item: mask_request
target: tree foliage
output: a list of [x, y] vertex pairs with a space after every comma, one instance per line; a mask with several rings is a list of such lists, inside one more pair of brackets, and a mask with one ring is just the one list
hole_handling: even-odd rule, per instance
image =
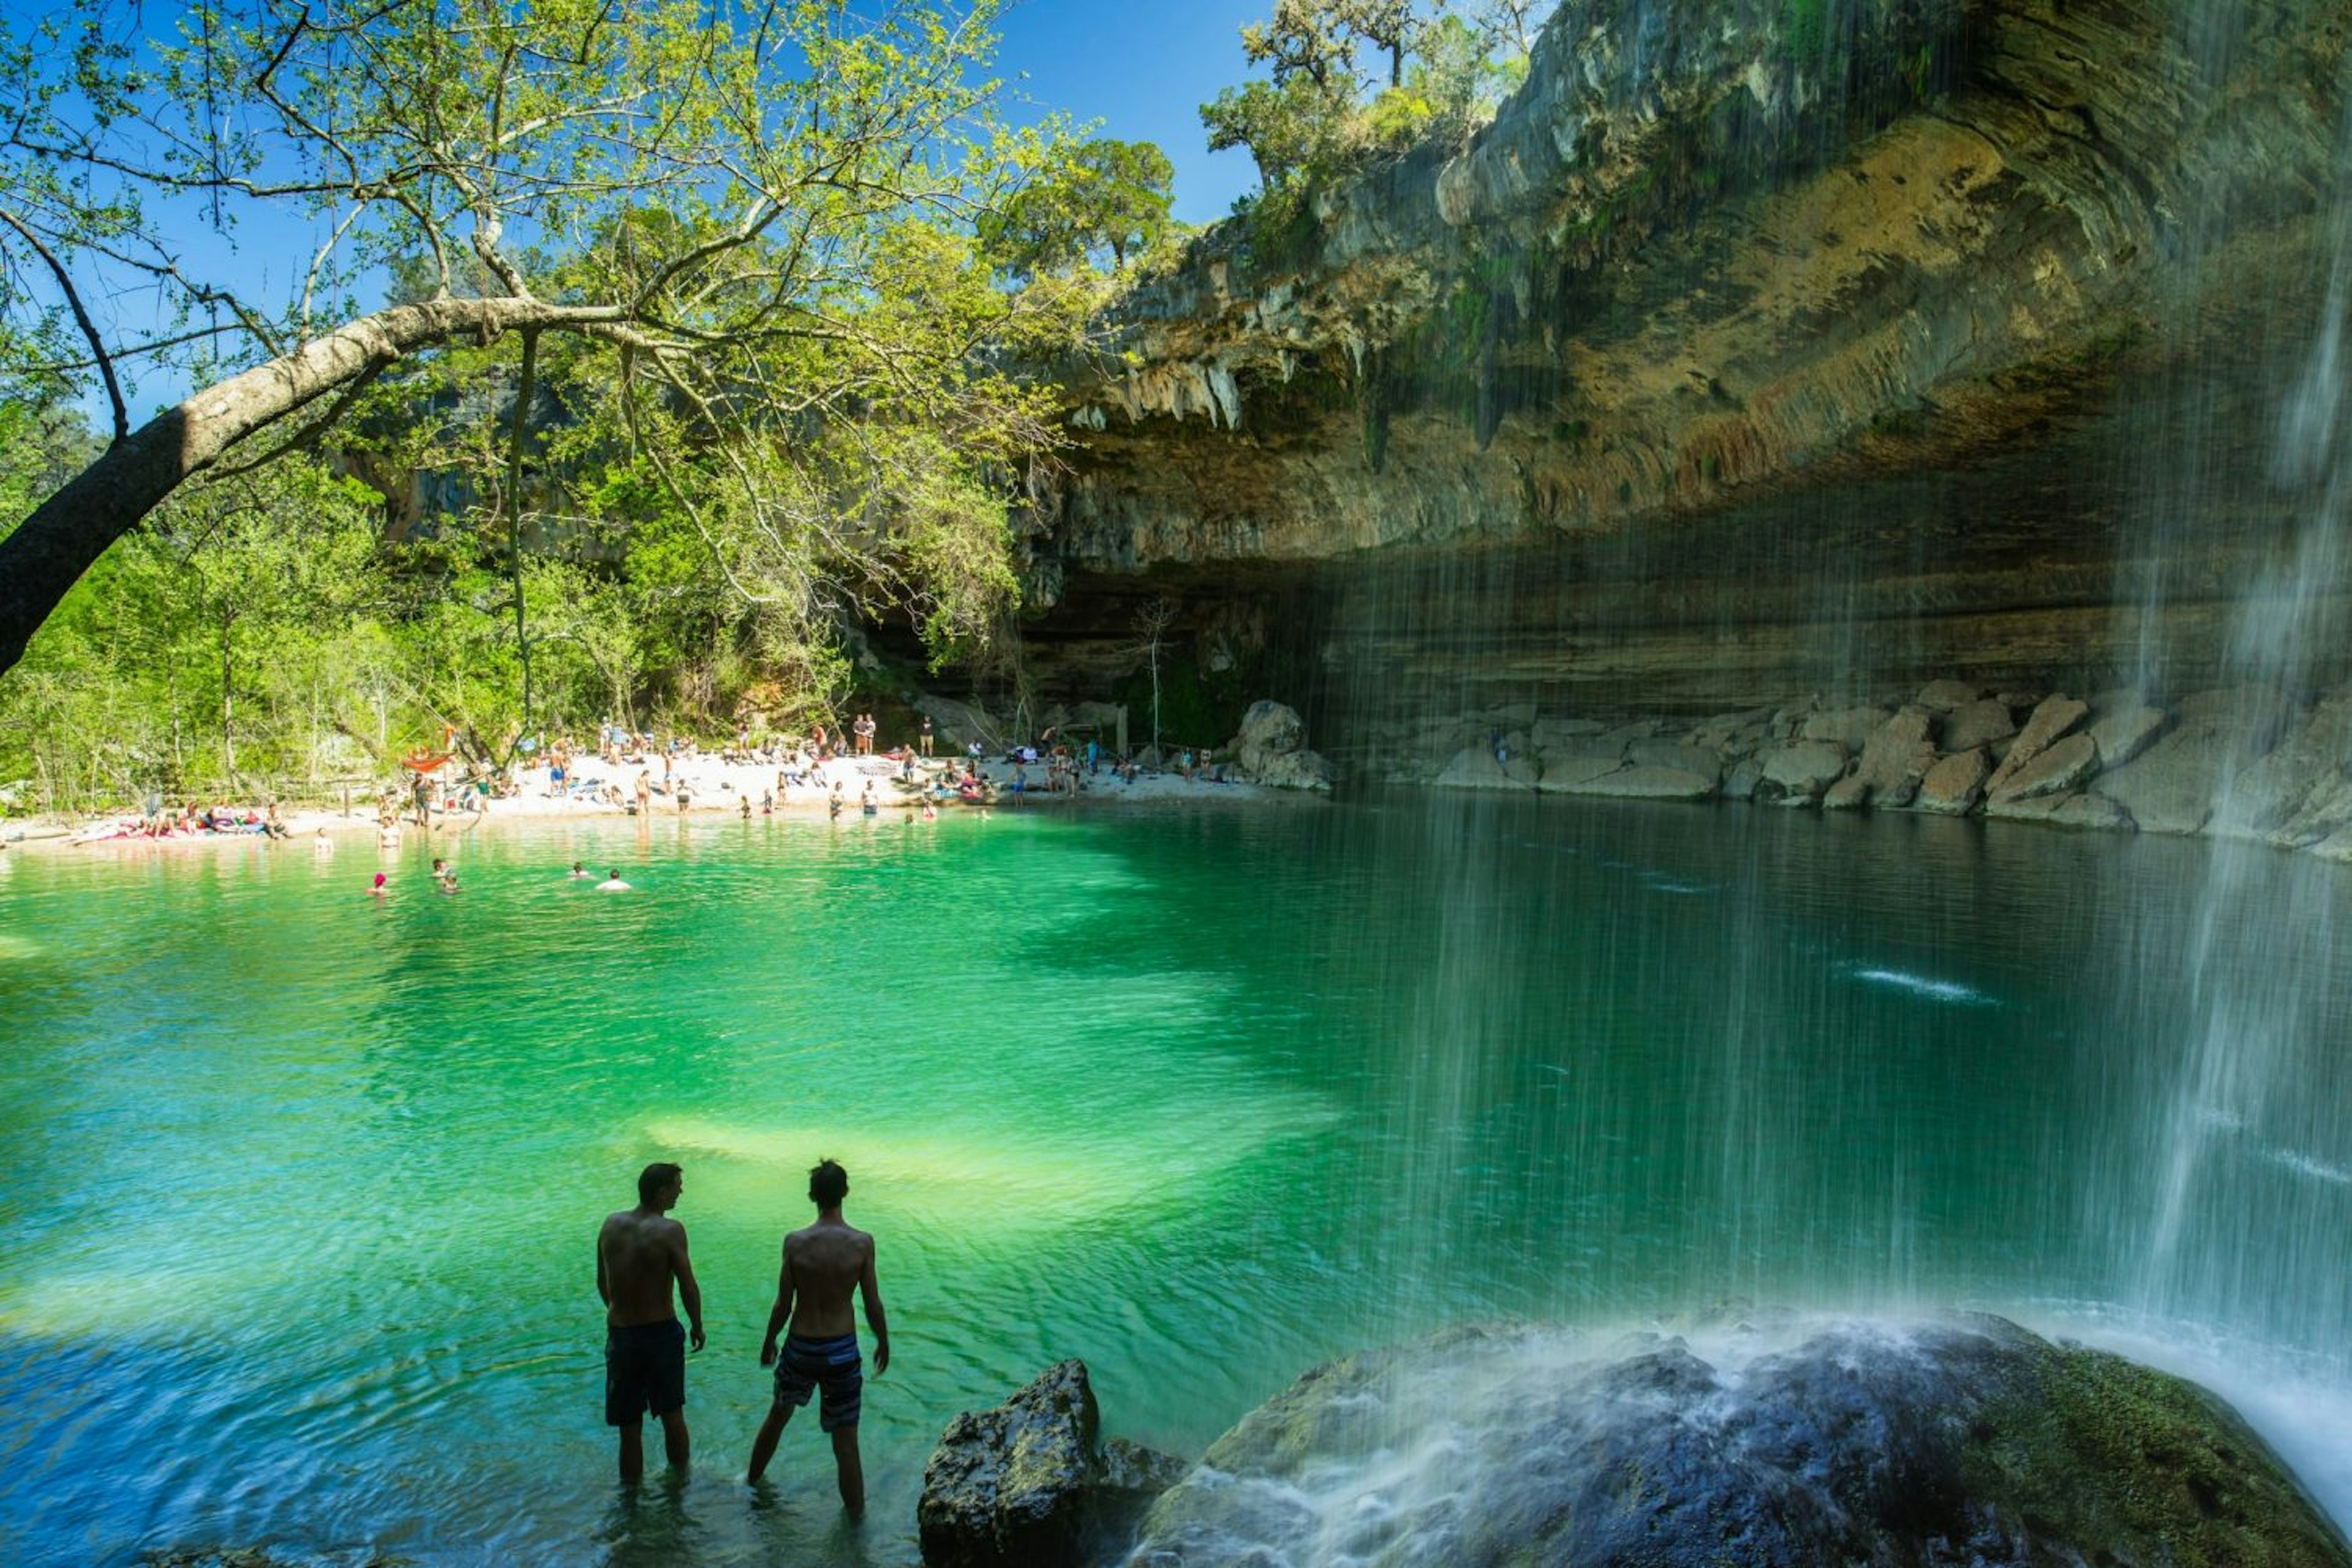
[[1108, 249], [1115, 268], [1155, 243], [1169, 227], [1174, 169], [1163, 152], [1153, 143], [1123, 142], [1104, 138], [1076, 147], [1062, 170], [1010, 196], [1000, 210], [982, 219], [982, 232], [1013, 271], [1026, 276], [1084, 266], [1097, 249]]
[[[1244, 146], [1253, 153], [1266, 194], [1328, 176], [1375, 154], [1433, 137], [1466, 135], [1523, 77], [1535, 34], [1552, 0], [1278, 0], [1269, 19], [1242, 28], [1244, 57], [1268, 76], [1224, 89], [1201, 110], [1212, 151]], [[1367, 58], [1381, 68], [1367, 75]]]
[[[919, 606], [940, 485], [979, 494], [1053, 447], [1048, 397], [1001, 371], [1008, 354], [1071, 338], [1089, 296], [1068, 287], [998, 288], [1013, 231], [980, 222], [1022, 190], [1097, 190], [1057, 126], [1015, 132], [995, 117], [987, 67], [995, 0], [197, 0], [168, 38], [137, 38], [138, 11], [101, 9], [0, 34], [0, 55], [26, 91], [0, 142], [7, 190], [0, 374], [19, 389], [102, 382], [116, 411], [116, 439], [0, 542], [0, 670], [107, 547], [183, 488], [222, 484], [295, 453], [343, 443], [367, 409], [414, 408], [420, 387], [497, 370], [511, 379], [532, 347], [567, 411], [566, 453], [515, 423], [504, 488], [572, 464], [584, 495], [625, 474], [633, 521], [671, 550], [683, 543], [751, 619], [821, 664], [824, 630], [875, 590]], [[161, 317], [131, 335], [110, 332], [83, 302], [134, 281], [163, 304]], [[161, 370], [203, 389], [133, 430], [123, 384]], [[290, 279], [223, 246], [284, 247], [289, 231], [310, 236]], [[1131, 240], [1148, 218], [1124, 208], [1103, 219]]]

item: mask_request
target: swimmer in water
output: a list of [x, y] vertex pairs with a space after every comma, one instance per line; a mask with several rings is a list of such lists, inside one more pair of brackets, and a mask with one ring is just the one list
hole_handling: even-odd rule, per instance
[[385, 897], [387, 878], [385, 873], [379, 871], [374, 874], [369, 891], [372, 896], [379, 898]]
[[616, 868], [608, 873], [607, 879], [598, 884], [594, 890], [611, 892], [631, 890], [632, 885], [622, 879]]
[[580, 861], [575, 860], [569, 873], [569, 879], [585, 879], [590, 874], [585, 871], [583, 864]]

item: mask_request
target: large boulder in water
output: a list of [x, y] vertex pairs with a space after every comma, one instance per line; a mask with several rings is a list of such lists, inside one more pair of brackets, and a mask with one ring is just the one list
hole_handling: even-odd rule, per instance
[[1097, 1447], [1098, 1413], [1084, 1363], [1071, 1358], [1051, 1367], [997, 1408], [961, 1414], [950, 1422], [928, 1464], [917, 1513], [922, 1559], [933, 1568], [1043, 1568], [1096, 1561], [1106, 1540], [1123, 1535], [1148, 1503], [1183, 1472], [1181, 1462], [1120, 1440]]
[[2266, 1445], [2222, 1402], [2195, 1385], [2099, 1352], [2050, 1342], [1998, 1318], [1973, 1317], [1918, 1326], [1825, 1321], [1612, 1339], [1528, 1327], [1462, 1330], [1321, 1367], [1241, 1422], [1151, 1510], [1130, 1563], [1158, 1568], [1347, 1561], [1402, 1564], [1742, 1564], [1744, 1568], [1943, 1564], [2344, 1568], [2352, 1552]]

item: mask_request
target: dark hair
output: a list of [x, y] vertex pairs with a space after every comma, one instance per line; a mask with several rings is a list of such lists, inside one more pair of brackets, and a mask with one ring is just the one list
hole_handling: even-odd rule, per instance
[[682, 1174], [682, 1168], [674, 1163], [658, 1162], [646, 1165], [638, 1178], [638, 1192], [641, 1204], [650, 1205], [659, 1192], [677, 1183]]
[[848, 1191], [848, 1180], [845, 1168], [829, 1158], [822, 1158], [809, 1172], [809, 1198], [821, 1208], [837, 1207]]

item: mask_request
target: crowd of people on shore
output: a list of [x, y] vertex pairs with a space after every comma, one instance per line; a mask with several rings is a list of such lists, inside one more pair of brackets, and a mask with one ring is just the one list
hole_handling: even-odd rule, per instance
[[174, 839], [253, 836], [281, 839], [290, 837], [290, 828], [282, 817], [278, 803], [274, 798], [263, 805], [233, 806], [222, 802], [208, 807], [166, 807], [159, 801], [151, 800], [142, 816], [118, 818], [91, 825], [70, 837], [74, 843], [127, 839]]
[[[932, 720], [924, 715], [899, 743], [877, 752], [879, 725], [872, 713], [859, 712], [845, 726], [814, 723], [805, 734], [755, 734], [748, 721], [715, 745], [681, 732], [664, 739], [608, 721], [584, 747], [564, 733], [545, 743], [528, 738], [514, 742], [503, 766], [478, 758], [469, 765], [454, 730], [445, 731], [438, 752], [424, 748], [403, 759], [401, 772], [357, 795], [372, 802], [381, 843], [390, 847], [404, 827], [472, 826], [492, 816], [588, 806], [637, 817], [718, 809], [747, 820], [793, 808], [872, 816], [898, 808], [911, 821], [935, 819], [941, 806], [1017, 806], [1033, 796], [1076, 796], [1109, 785], [1129, 794], [1150, 768], [1141, 757], [1117, 753], [1090, 733], [1065, 736], [1049, 728], [1033, 742], [991, 748], [968, 739], [941, 758]], [[68, 836], [70, 843], [257, 837], [279, 840], [311, 829], [312, 822], [289, 823], [278, 804], [169, 805], [151, 796], [142, 815], [96, 822]], [[1163, 767], [1190, 784], [1226, 782], [1208, 748], [1186, 748], [1167, 756]]]

